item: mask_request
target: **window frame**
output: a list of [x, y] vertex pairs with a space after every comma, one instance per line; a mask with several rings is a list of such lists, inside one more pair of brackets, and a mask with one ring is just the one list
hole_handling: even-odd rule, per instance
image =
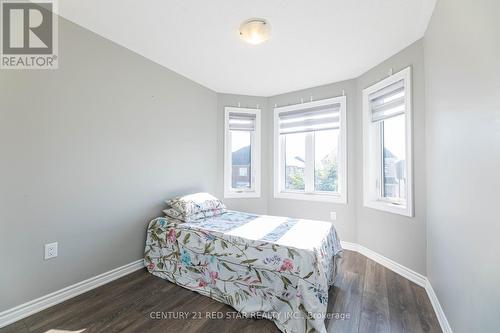
[[[346, 96], [340, 96], [316, 101], [274, 108], [274, 198], [327, 202], [332, 203], [347, 204], [347, 133], [346, 110]], [[281, 138], [279, 131], [279, 113], [332, 104], [340, 103], [340, 119], [338, 149], [339, 166], [338, 175], [338, 185], [339, 191], [335, 193], [330, 193], [326, 191], [314, 191], [314, 151], [315, 149], [313, 132], [307, 133], [306, 138], [306, 155], [305, 191], [295, 190], [285, 190], [285, 140]]]
[[[224, 198], [261, 198], [261, 109], [234, 107], [225, 107], [224, 110]], [[251, 189], [236, 189], [232, 188], [232, 162], [231, 139], [231, 135], [229, 127], [229, 117], [230, 113], [250, 114], [255, 115], [255, 130], [250, 134], [251, 146]]]
[[[365, 207], [410, 217], [414, 217], [413, 184], [413, 127], [411, 67], [407, 67], [399, 72], [392, 75], [371, 86], [364, 89], [362, 94], [363, 116], [363, 204]], [[383, 197], [382, 191], [383, 181], [383, 163], [382, 159], [383, 143], [383, 133], [380, 124], [373, 124], [369, 100], [370, 95], [395, 83], [403, 80], [405, 89], [405, 163], [407, 179], [406, 186], [406, 199], [404, 204], [400, 201]]]

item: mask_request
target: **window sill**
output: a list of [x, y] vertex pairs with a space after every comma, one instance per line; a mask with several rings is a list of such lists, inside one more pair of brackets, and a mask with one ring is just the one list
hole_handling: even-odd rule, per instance
[[373, 201], [364, 202], [364, 206], [370, 208], [391, 213], [405, 216], [409, 217], [413, 217], [413, 212], [411, 207], [407, 205], [400, 205], [392, 203], [387, 201], [377, 200], [371, 200]]
[[312, 193], [288, 192], [278, 192], [274, 194], [274, 198], [281, 199], [289, 199], [296, 200], [311, 201], [324, 202], [333, 203], [346, 204], [347, 202], [346, 197], [339, 194], [334, 194]]
[[224, 194], [224, 198], [232, 199], [235, 198], [259, 198], [261, 197], [260, 192], [254, 191], [243, 191], [239, 192], [235, 191], [225, 191]]

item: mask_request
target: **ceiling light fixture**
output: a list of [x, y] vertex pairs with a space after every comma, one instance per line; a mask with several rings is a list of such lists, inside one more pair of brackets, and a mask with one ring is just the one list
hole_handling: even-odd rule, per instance
[[260, 44], [266, 41], [270, 38], [270, 26], [268, 22], [264, 19], [258, 18], [255, 18], [244, 21], [241, 25], [239, 30], [240, 38], [246, 42], [251, 44], [256, 45]]

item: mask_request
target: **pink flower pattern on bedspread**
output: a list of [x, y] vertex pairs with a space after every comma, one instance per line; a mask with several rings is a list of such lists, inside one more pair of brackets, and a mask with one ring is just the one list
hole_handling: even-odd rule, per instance
[[[291, 333], [314, 332], [326, 332], [324, 321], [328, 300], [328, 287], [333, 284], [335, 273], [335, 264], [334, 257], [342, 250], [333, 225], [320, 221], [283, 219], [283, 223], [279, 222], [280, 234], [273, 235], [273, 241], [265, 240], [268, 236], [255, 239], [250, 239], [234, 235], [231, 231], [257, 219], [266, 222], [266, 217], [236, 212], [229, 212], [215, 218], [195, 223], [176, 223], [174, 219], [158, 218], [150, 222], [148, 229], [144, 260], [148, 270], [155, 275], [229, 305], [246, 316], [259, 315], [273, 320], [281, 331]], [[304, 248], [280, 244], [291, 228], [297, 228], [301, 223], [308, 223], [307, 228], [316, 228], [322, 232], [316, 246]]]

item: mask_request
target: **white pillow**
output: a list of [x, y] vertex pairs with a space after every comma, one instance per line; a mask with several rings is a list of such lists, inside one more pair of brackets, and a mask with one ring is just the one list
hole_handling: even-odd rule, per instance
[[164, 210], [163, 211], [167, 217], [184, 222], [194, 222], [199, 221], [203, 219], [220, 215], [225, 213], [227, 209], [216, 209], [205, 211], [200, 212], [193, 214], [187, 216], [173, 208], [169, 208]]
[[175, 198], [166, 201], [167, 204], [181, 213], [185, 216], [189, 216], [197, 213], [220, 209], [226, 209], [226, 206], [218, 199], [212, 195], [208, 193], [201, 192], [197, 193]]

